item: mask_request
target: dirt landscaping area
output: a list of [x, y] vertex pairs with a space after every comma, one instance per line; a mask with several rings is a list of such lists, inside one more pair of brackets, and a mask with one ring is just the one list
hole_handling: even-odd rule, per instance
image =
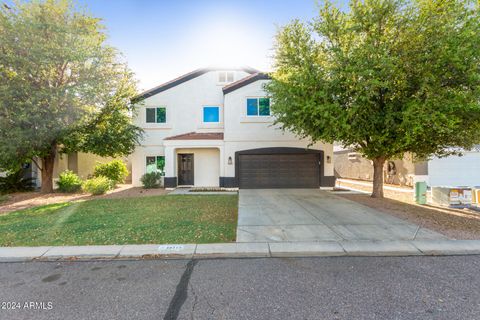
[[[414, 203], [414, 192], [413, 188], [408, 187], [404, 186], [393, 185], [384, 183], [384, 196], [387, 198], [403, 202], [410, 203]], [[363, 180], [347, 179], [342, 178], [336, 180], [336, 187], [340, 188], [344, 188], [363, 191], [370, 193], [372, 192], [372, 182]]]
[[56, 193], [43, 194], [39, 192], [27, 192], [5, 195], [6, 199], [0, 202], [0, 215], [14, 211], [39, 206], [80, 200], [103, 199], [113, 199], [137, 197], [151, 196], [167, 194], [169, 192], [162, 188], [156, 189], [145, 189], [141, 187], [134, 187], [129, 184], [125, 184], [119, 185], [115, 189], [108, 192], [105, 195], [95, 196], [83, 193]]
[[450, 238], [457, 239], [480, 239], [480, 212], [476, 212], [471, 210], [465, 210], [433, 207], [410, 204], [390, 199], [375, 199], [366, 194], [355, 194], [339, 192], [335, 192], [336, 195], [340, 196], [399, 218], [443, 234]]

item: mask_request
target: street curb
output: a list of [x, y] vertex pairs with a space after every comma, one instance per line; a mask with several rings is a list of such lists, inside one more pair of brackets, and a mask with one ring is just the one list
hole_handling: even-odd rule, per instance
[[157, 245], [151, 244], [139, 245], [85, 246], [56, 246], [28, 247], [0, 247], [0, 262], [52, 261], [73, 260], [111, 260], [115, 259], [124, 260], [153, 259], [198, 259], [221, 258], [259, 258], [282, 257], [323, 257], [346, 256], [350, 257], [361, 256], [365, 257], [380, 256], [425, 256], [472, 255], [480, 255], [480, 240], [415, 240], [411, 241], [350, 241], [278, 242], [197, 244], [175, 244]]

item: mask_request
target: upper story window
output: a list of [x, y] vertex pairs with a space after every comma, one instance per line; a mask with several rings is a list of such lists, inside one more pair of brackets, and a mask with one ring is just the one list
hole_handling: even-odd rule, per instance
[[166, 107], [159, 107], [155, 108], [146, 108], [146, 122], [149, 123], [166, 123]]
[[219, 113], [219, 107], [217, 106], [204, 106], [203, 109], [203, 122], [206, 123], [218, 123], [220, 118]]
[[268, 98], [248, 98], [247, 101], [247, 116], [270, 116], [270, 99]]
[[234, 80], [234, 72], [232, 71], [220, 71], [218, 74], [218, 82], [221, 83], [226, 83], [233, 82]]

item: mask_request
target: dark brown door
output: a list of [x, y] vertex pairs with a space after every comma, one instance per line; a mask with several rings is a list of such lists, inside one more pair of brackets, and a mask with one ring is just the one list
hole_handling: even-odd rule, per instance
[[178, 185], [194, 185], [194, 155], [192, 154], [178, 154]]
[[303, 153], [296, 154], [245, 154], [239, 156], [239, 186], [246, 189], [259, 188], [318, 188], [320, 184], [320, 177], [319, 154]]

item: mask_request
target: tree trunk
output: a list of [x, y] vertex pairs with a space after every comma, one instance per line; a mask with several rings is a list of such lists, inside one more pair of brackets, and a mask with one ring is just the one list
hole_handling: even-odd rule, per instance
[[384, 177], [383, 176], [383, 170], [385, 159], [384, 157], [378, 157], [374, 159], [373, 160], [374, 173], [373, 180], [373, 191], [371, 197], [374, 198], [382, 198], [384, 197], [383, 188]]
[[41, 192], [44, 193], [49, 193], [53, 192], [53, 178], [54, 162], [56, 154], [56, 145], [52, 145], [52, 147], [49, 155], [42, 158], [42, 166], [41, 171], [42, 179]]

